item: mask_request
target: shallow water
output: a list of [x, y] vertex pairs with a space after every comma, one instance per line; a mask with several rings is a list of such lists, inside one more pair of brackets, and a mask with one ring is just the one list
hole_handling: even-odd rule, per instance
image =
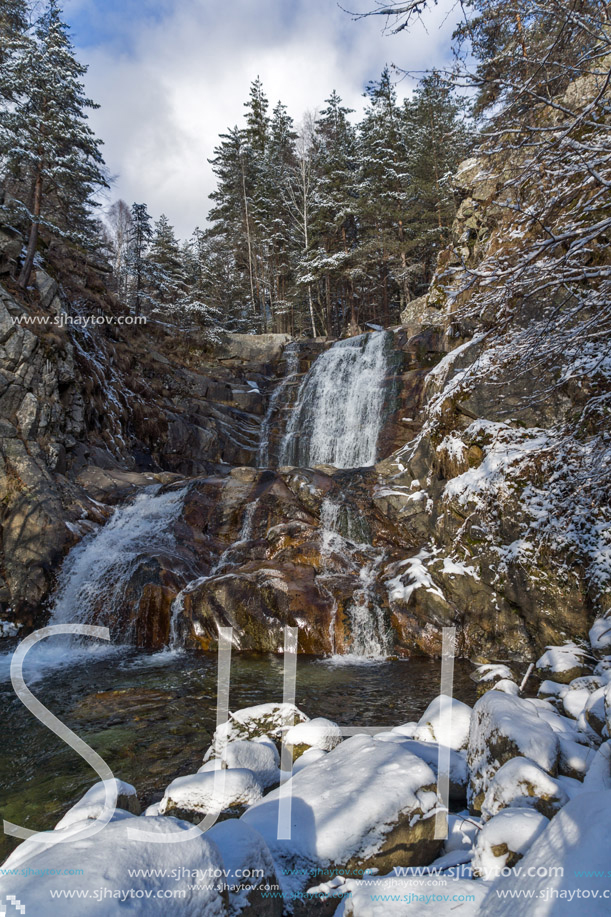
[[[150, 654], [116, 650], [105, 654], [92, 654], [70, 666], [42, 676], [39, 668], [26, 666], [25, 674], [34, 692], [44, 704], [99, 753], [119, 777], [135, 785], [144, 806], [161, 798], [165, 786], [177, 776], [197, 771], [214, 729], [216, 712], [216, 656], [182, 652]], [[296, 704], [310, 716], [326, 716], [346, 726], [390, 727], [418, 718], [439, 690], [440, 662], [427, 660], [364, 662], [346, 657], [328, 660], [298, 657]], [[0, 731], [0, 815], [9, 821], [35, 830], [50, 829], [73, 803], [99, 778], [88, 765], [29, 713], [12, 691], [10, 682], [0, 682], [0, 702], [3, 713]], [[281, 656], [233, 656], [231, 678], [230, 710], [282, 699], [283, 661]], [[455, 694], [460, 699], [473, 704], [476, 688], [469, 678], [470, 664], [456, 661]], [[5, 836], [0, 842], [2, 859], [17, 842]]]

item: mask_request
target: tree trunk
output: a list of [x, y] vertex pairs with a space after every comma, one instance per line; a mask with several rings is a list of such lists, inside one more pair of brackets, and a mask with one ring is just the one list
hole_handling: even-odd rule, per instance
[[42, 197], [42, 165], [38, 163], [33, 198], [33, 219], [31, 224], [26, 256], [19, 279], [19, 286], [24, 290], [27, 288], [33, 267], [38, 242]]

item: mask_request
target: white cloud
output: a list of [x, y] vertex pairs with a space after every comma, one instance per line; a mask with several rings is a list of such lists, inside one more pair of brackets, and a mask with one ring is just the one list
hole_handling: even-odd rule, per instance
[[[411, 33], [391, 38], [381, 35], [382, 20], [377, 17], [354, 23], [332, 0], [225, 0], [224, 4], [207, 0], [183, 0], [175, 6], [165, 3], [163, 17], [133, 16], [107, 10], [103, 40], [92, 44], [90, 34], [79, 56], [88, 64], [87, 91], [102, 107], [91, 115], [92, 126], [105, 142], [104, 155], [112, 173], [118, 175], [111, 196], [146, 202], [155, 216], [165, 212], [183, 237], [205, 221], [214, 179], [208, 163], [220, 132], [241, 121], [250, 83], [259, 74], [272, 106], [281, 98], [297, 122], [306, 109], [320, 108], [334, 87], [350, 107], [360, 110], [365, 82], [378, 76], [387, 60], [416, 71], [444, 61], [452, 28], [452, 17], [446, 22], [443, 8], [436, 7], [428, 23], [428, 34], [420, 25]], [[69, 0], [65, 13], [69, 20], [86, 8], [100, 16], [99, 0]], [[78, 44], [80, 18], [74, 18], [77, 28], [74, 37]], [[401, 95], [408, 91], [407, 82], [398, 86]]]

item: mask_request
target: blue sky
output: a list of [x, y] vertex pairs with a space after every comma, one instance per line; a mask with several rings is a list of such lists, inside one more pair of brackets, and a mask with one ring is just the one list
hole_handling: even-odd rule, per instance
[[[335, 87], [348, 105], [360, 111], [365, 84], [378, 76], [386, 62], [418, 71], [447, 60], [454, 16], [447, 14], [453, 0], [442, 0], [427, 20], [427, 29], [418, 24], [412, 32], [389, 37], [382, 34], [383, 19], [375, 17], [355, 23], [333, 0], [64, 0], [64, 13], [81, 60], [89, 65], [86, 90], [102, 107], [91, 115], [92, 126], [105, 142], [105, 159], [116, 180], [110, 198], [122, 197], [128, 202], [146, 202], [155, 218], [165, 211], [181, 236], [187, 236], [196, 225], [204, 225], [214, 178], [206, 161], [212, 154], [219, 132], [241, 120], [250, 82], [260, 74], [272, 106], [280, 97], [298, 123], [305, 111], [316, 111]], [[368, 0], [354, 0], [353, 8], [364, 10], [369, 6]], [[400, 95], [410, 91], [407, 80], [399, 86]]]

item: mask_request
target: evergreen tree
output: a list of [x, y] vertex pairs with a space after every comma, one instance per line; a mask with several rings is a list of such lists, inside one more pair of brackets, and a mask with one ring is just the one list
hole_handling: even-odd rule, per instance
[[87, 69], [75, 59], [72, 46], [56, 0], [47, 0], [45, 11], [37, 22], [33, 40], [28, 43], [18, 65], [19, 86], [12, 105], [4, 112], [0, 151], [4, 169], [10, 180], [12, 197], [29, 224], [27, 251], [19, 280], [22, 287], [27, 287], [34, 262], [41, 227], [62, 239], [69, 238], [81, 245], [93, 246], [96, 232], [91, 216], [94, 193], [101, 187], [107, 187], [99, 143], [87, 123], [86, 110], [97, 107], [85, 94], [81, 80]]
[[147, 210], [146, 204], [133, 203], [131, 210], [131, 229], [127, 253], [127, 262], [130, 278], [130, 289], [133, 309], [136, 315], [141, 315], [143, 302], [153, 306], [154, 302], [150, 293], [151, 279], [150, 263], [147, 256], [153, 232], [151, 224], [151, 217]]
[[385, 67], [379, 80], [368, 84], [366, 94], [369, 104], [359, 128], [358, 151], [358, 217], [360, 229], [360, 246], [358, 272], [355, 278], [360, 282], [360, 298], [382, 306], [371, 315], [372, 320], [388, 324], [392, 313], [397, 312], [405, 300], [411, 298], [405, 240], [405, 212], [410, 193], [410, 176], [407, 163], [408, 155], [396, 94], [389, 70]]
[[269, 102], [263, 90], [262, 83], [259, 77], [251, 84], [249, 100], [244, 104], [247, 110], [246, 119], [246, 128], [244, 132], [246, 141], [252, 149], [261, 154], [265, 153], [269, 137], [269, 118], [267, 114]]
[[146, 256], [148, 264], [149, 280], [152, 296], [158, 308], [169, 311], [183, 299], [186, 291], [186, 281], [183, 261], [184, 255], [175, 236], [174, 230], [165, 214], [162, 214], [156, 223], [153, 231], [150, 247]]

